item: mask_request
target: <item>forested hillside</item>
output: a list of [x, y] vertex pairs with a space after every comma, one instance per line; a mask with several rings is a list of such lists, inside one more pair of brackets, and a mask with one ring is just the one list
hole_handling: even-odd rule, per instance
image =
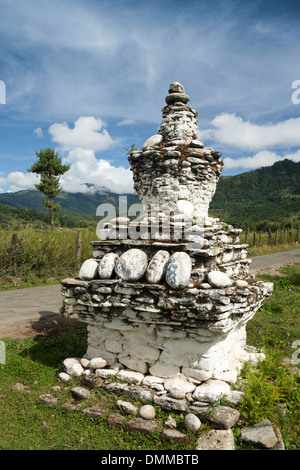
[[221, 177], [215, 194], [210, 207], [210, 214], [220, 217], [222, 221], [244, 227], [254, 227], [267, 221], [279, 224], [300, 222], [300, 162], [296, 163], [289, 160], [286, 160], [275, 163], [273, 166], [267, 167], [233, 176]]
[[[96, 215], [96, 210], [99, 205], [106, 203], [112, 204], [114, 207], [118, 208], [119, 204], [119, 195], [111, 192], [109, 190], [103, 191], [105, 190], [96, 191], [91, 189], [91, 191], [87, 193], [68, 193], [64, 191], [54, 200], [59, 203], [62, 211], [75, 214], [88, 214], [94, 216]], [[36, 190], [24, 190], [13, 193], [6, 193], [0, 194], [0, 204], [9, 205], [15, 207], [30, 208], [34, 208], [40, 211], [44, 211], [43, 202], [44, 195], [40, 192]], [[138, 197], [133, 194], [126, 194], [129, 206], [130, 205], [138, 201]]]
[[[210, 206], [210, 215], [218, 217], [224, 222], [243, 228], [265, 229], [271, 226], [300, 225], [300, 162], [296, 163], [289, 160], [284, 160], [271, 166], [233, 176], [221, 177], [215, 194]], [[116, 214], [119, 206], [119, 195], [103, 189], [98, 191], [92, 190], [88, 193], [70, 193], [62, 192], [55, 202], [60, 202], [61, 210], [55, 215], [58, 225], [69, 227], [85, 226], [96, 221], [96, 210], [99, 205], [105, 203], [112, 204], [116, 209]], [[49, 217], [43, 206], [43, 196], [38, 190], [25, 190], [14, 193], [6, 193], [0, 194], [0, 226], [4, 227], [19, 219], [23, 222], [38, 220], [47, 224]], [[126, 194], [128, 206], [138, 202], [138, 197], [133, 194]]]
[[[0, 204], [0, 228], [8, 228], [12, 229], [30, 225], [33, 228], [42, 228], [50, 224], [50, 217], [49, 212], [37, 210], [32, 208], [14, 207]], [[73, 228], [78, 227], [86, 227], [90, 225], [95, 225], [96, 221], [96, 216], [92, 216], [88, 214], [74, 214], [62, 211], [60, 211], [55, 216], [56, 226]]]

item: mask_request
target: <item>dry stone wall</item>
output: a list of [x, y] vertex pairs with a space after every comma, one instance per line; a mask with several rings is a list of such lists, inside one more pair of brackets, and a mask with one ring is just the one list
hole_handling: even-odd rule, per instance
[[159, 133], [147, 139], [140, 151], [132, 151], [129, 158], [136, 190], [143, 205], [143, 212], [139, 218], [132, 221], [125, 217], [112, 220], [101, 229], [101, 240], [91, 242], [94, 256], [84, 262], [76, 279], [66, 279], [61, 282], [65, 308], [78, 315], [79, 320], [88, 324], [88, 347], [85, 358], [102, 358], [110, 369], [133, 371], [148, 377], [155, 377], [157, 381], [180, 376], [192, 383], [200, 383], [224, 377], [230, 382], [236, 379], [238, 369], [245, 360], [253, 360], [263, 357], [246, 346], [246, 325], [272, 291], [272, 284], [256, 281], [248, 272], [247, 246], [239, 242], [240, 230], [209, 217], [208, 208], [222, 169], [223, 162], [220, 154], [197, 140], [198, 127], [197, 112], [187, 105], [189, 98], [180, 84], [176, 82], [170, 85]]

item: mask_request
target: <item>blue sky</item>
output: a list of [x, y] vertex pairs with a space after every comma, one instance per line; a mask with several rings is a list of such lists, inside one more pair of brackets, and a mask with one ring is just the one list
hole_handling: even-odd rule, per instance
[[198, 111], [199, 137], [206, 145], [222, 152], [225, 163], [223, 174], [230, 175], [272, 164], [286, 157], [300, 162], [300, 6], [298, 1], [177, 0], [0, 0], [0, 193], [34, 187], [37, 178], [26, 170], [36, 161], [35, 152], [44, 147], [55, 148], [72, 169], [60, 179], [66, 191], [86, 191], [85, 183], [98, 184], [120, 193], [132, 191], [132, 181], [125, 149], [134, 144], [140, 149], [145, 140], [158, 131], [169, 85], [172, 81], [180, 81], [191, 99], [189, 104]]

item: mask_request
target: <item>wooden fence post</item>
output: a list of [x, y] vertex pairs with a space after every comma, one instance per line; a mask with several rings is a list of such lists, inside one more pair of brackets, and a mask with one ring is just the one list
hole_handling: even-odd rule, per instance
[[18, 236], [17, 234], [13, 234], [12, 239], [12, 244], [10, 249], [9, 258], [9, 267], [12, 267], [14, 264], [15, 266], [15, 255], [18, 245]]
[[76, 253], [78, 269], [80, 268], [81, 261], [81, 257], [82, 239], [82, 231], [80, 230], [77, 235], [77, 244]]
[[249, 228], [246, 229], [245, 240], [245, 245], [247, 243], [249, 232]]
[[268, 229], [269, 241], [269, 242], [272, 247], [272, 234], [270, 229]]

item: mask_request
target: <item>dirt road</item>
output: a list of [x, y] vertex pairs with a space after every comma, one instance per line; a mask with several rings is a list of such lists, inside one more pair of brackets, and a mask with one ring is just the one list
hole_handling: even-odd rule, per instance
[[300, 249], [290, 250], [290, 251], [275, 253], [273, 254], [260, 256], [252, 258], [252, 262], [249, 269], [251, 273], [259, 271], [263, 269], [268, 268], [276, 267], [300, 262]]
[[56, 331], [63, 328], [75, 320], [62, 318], [58, 313], [62, 305], [62, 297], [60, 291], [60, 285], [54, 285], [52, 286], [44, 286], [0, 292], [0, 338], [8, 337], [21, 338], [30, 337]]

